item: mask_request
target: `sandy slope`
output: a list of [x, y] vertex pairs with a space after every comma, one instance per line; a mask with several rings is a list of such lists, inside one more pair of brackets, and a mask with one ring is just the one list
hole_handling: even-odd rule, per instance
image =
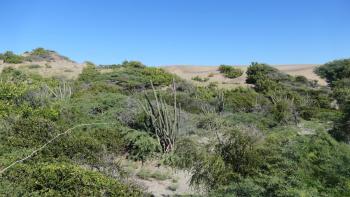
[[[163, 68], [169, 72], [173, 73], [185, 79], [190, 80], [195, 83], [201, 85], [205, 85], [211, 82], [218, 82], [219, 86], [225, 88], [230, 88], [238, 86], [249, 86], [245, 83], [246, 75], [244, 73], [241, 77], [234, 79], [230, 79], [226, 78], [216, 70], [219, 68], [216, 66], [193, 66], [175, 65], [173, 66], [164, 66]], [[314, 73], [313, 69], [319, 65], [313, 64], [293, 64], [289, 65], [273, 65], [281, 71], [294, 76], [299, 75], [304, 76], [311, 80], [317, 80], [320, 85], [326, 85], [326, 82]], [[208, 82], [198, 82], [191, 80], [194, 76], [207, 77], [211, 73], [215, 75], [210, 78]], [[240, 66], [245, 72], [248, 66], [241, 66]]]
[[[0, 62], [0, 73], [4, 68], [9, 67], [16, 68], [18, 69], [40, 74], [41, 76], [48, 77], [53, 77], [51, 76], [68, 79], [72, 79], [77, 78], [82, 71], [83, 69], [86, 65], [84, 64], [77, 63], [68, 59], [64, 58], [58, 54], [52, 53], [51, 56], [52, 60], [48, 61], [31, 61], [33, 62], [26, 61], [22, 63], [18, 64], [12, 64], [4, 63]], [[37, 68], [30, 68], [31, 65], [39, 65], [39, 67]]]

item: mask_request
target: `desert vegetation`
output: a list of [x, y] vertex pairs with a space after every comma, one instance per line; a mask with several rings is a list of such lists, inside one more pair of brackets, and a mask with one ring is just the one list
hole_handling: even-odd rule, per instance
[[[248, 68], [246, 82], [252, 86], [221, 90], [217, 85], [198, 86], [167, 72], [161, 68], [149, 67], [137, 61], [126, 61], [119, 64], [98, 66], [89, 61], [77, 79], [66, 80], [53, 77], [46, 77], [9, 67], [3, 70], [0, 77], [0, 196], [150, 196], [154, 191], [146, 187], [148, 183], [159, 183], [173, 195], [218, 196], [348, 196], [350, 192], [350, 122], [349, 103], [350, 88], [349, 60], [336, 60], [318, 67], [315, 72], [328, 81], [327, 87], [305, 77], [288, 75], [266, 64], [252, 63]], [[50, 51], [39, 48], [31, 52], [32, 56], [46, 62], [54, 61], [46, 57]], [[228, 77], [240, 77], [244, 71], [222, 65], [221, 70]], [[10, 54], [4, 53], [0, 58], [12, 64], [17, 63]], [[181, 180], [186, 172], [189, 176], [188, 181]], [[174, 171], [180, 172], [181, 176], [175, 177]]]
[[232, 66], [226, 65], [220, 65], [218, 69], [221, 72], [219, 73], [223, 73], [225, 77], [230, 78], [236, 78], [242, 76], [243, 72], [240, 68], [236, 68]]

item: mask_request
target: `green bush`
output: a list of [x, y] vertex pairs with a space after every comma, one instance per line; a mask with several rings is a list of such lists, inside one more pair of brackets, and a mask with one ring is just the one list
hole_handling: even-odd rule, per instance
[[41, 68], [41, 66], [37, 64], [33, 64], [26, 66], [30, 69], [36, 69]]
[[266, 98], [265, 98], [261, 95], [260, 95], [252, 89], [250, 88], [237, 88], [237, 89], [225, 91], [224, 93], [225, 103], [225, 110], [227, 110], [235, 112], [250, 112], [254, 111], [259, 110], [259, 108], [267, 102]]
[[124, 133], [124, 137], [123, 138], [125, 142], [125, 146], [126, 150], [125, 150], [129, 155], [130, 158], [136, 160], [140, 160], [143, 162], [145, 161], [153, 155], [158, 152], [160, 152], [160, 146], [157, 140], [148, 135], [147, 133], [133, 130], [129, 130]]
[[[154, 86], [169, 86], [172, 82], [173, 78], [178, 79], [175, 76], [167, 72], [160, 68], [150, 67], [145, 67], [125, 66], [118, 68], [113, 69], [111, 72], [100, 74], [94, 67], [90, 66], [85, 68], [80, 76], [80, 80], [87, 81], [92, 81], [96, 82], [98, 81], [102, 81], [106, 83], [117, 85], [128, 91], [135, 90], [142, 90], [151, 87], [151, 81]], [[88, 77], [90, 80], [83, 79]]]
[[24, 58], [21, 56], [17, 55], [10, 51], [6, 51], [5, 53], [1, 54], [0, 55], [0, 59], [1, 59], [6, 63], [18, 64], [23, 62]]
[[272, 79], [278, 79], [279, 73], [279, 72], [277, 69], [270, 66], [266, 64], [255, 63], [253, 62], [248, 68], [246, 72], [247, 74], [247, 76], [246, 83], [251, 84], [255, 84], [259, 81], [257, 80], [266, 80], [267, 78]]
[[40, 118], [30, 117], [32, 118], [22, 118], [14, 121], [11, 126], [11, 130], [9, 132], [6, 136], [8, 145], [12, 146], [23, 147], [34, 147], [39, 144], [43, 144], [55, 136], [58, 132], [56, 127], [54, 123], [48, 120]]
[[333, 129], [330, 131], [332, 136], [339, 141], [342, 141], [346, 143], [350, 143], [350, 103], [346, 103], [348, 104], [344, 107], [344, 113], [342, 117], [338, 120], [336, 120], [336, 123]]
[[274, 101], [273, 106], [271, 110], [271, 113], [275, 120], [280, 124], [286, 124], [295, 123], [295, 124], [299, 121], [298, 119], [299, 117], [296, 111], [293, 100], [288, 98], [279, 98]]
[[295, 77], [295, 81], [300, 83], [307, 84], [309, 83], [308, 79], [304, 76], [299, 76], [301, 75]]
[[346, 104], [346, 103], [350, 101], [350, 78], [345, 78], [338, 80], [334, 82], [333, 83], [333, 95], [336, 99], [338, 103], [343, 109]]
[[38, 47], [40, 48], [37, 48], [31, 51], [31, 55], [38, 56], [42, 56], [46, 55], [50, 53], [50, 51], [43, 49], [45, 48]]
[[196, 76], [192, 78], [192, 80], [200, 82], [205, 82], [209, 81], [209, 78], [201, 78], [200, 76]]
[[[19, 166], [16, 169], [5, 174], [5, 178], [25, 189], [25, 192], [20, 195], [37, 196], [140, 196], [142, 195], [141, 191], [132, 186], [127, 186], [115, 179], [104, 176], [100, 173], [91, 171], [68, 163], [42, 163], [31, 167], [24, 165]], [[4, 189], [2, 195], [11, 195], [13, 194], [11, 190], [7, 191]]]
[[200, 149], [200, 145], [191, 139], [186, 138], [178, 141], [176, 144], [174, 152], [172, 154], [165, 158], [164, 163], [181, 169], [191, 169], [192, 166], [202, 157], [202, 153]]
[[145, 65], [138, 61], [124, 61], [121, 65], [125, 67], [138, 68], [142, 68], [146, 67]]
[[261, 158], [257, 151], [258, 143], [261, 137], [257, 133], [241, 128], [229, 128], [223, 135], [220, 140], [215, 146], [215, 153], [210, 153], [195, 163], [192, 169], [191, 185], [196, 186], [202, 186], [209, 191], [218, 189], [220, 186], [229, 184], [231, 182], [235, 182], [239, 181], [240, 177], [246, 177], [256, 174]]
[[315, 69], [315, 73], [326, 80], [331, 86], [335, 81], [340, 80], [344, 78], [350, 78], [350, 59], [343, 59], [341, 60], [337, 60], [330, 62], [327, 63]]
[[223, 73], [225, 77], [233, 79], [238, 77], [242, 76], [243, 72], [241, 69], [237, 68], [227, 65], [220, 65], [219, 68], [220, 73]]
[[96, 80], [100, 74], [96, 68], [96, 66], [95, 65], [91, 63], [87, 63], [85, 68], [83, 70], [81, 74], [80, 74], [78, 79], [79, 81], [92, 82]]

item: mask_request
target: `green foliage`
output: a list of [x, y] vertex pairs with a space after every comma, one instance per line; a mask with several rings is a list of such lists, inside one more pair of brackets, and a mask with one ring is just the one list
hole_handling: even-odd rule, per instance
[[239, 113], [235, 113], [229, 116], [225, 117], [225, 120], [231, 124], [234, 125], [249, 125], [253, 127], [255, 127], [261, 130], [268, 130], [277, 125], [279, 124], [275, 121], [275, 120], [271, 114], [262, 113], [251, 113], [241, 112]]
[[215, 152], [207, 155], [193, 165], [192, 171], [193, 175], [191, 179], [191, 185], [198, 186], [202, 185], [209, 191], [215, 190], [222, 185], [226, 185], [232, 182], [238, 182], [240, 178], [255, 174], [259, 163], [260, 163], [260, 156], [257, 151], [257, 144], [261, 137], [256, 132], [247, 130], [244, 128], [229, 128], [220, 139], [218, 135], [219, 141], [215, 146]]
[[331, 62], [329, 62], [315, 69], [315, 73], [317, 74], [323, 78], [325, 78], [327, 82], [331, 85], [333, 85], [333, 82], [346, 78], [350, 78], [350, 59], [344, 59], [340, 60], [336, 60]]
[[306, 84], [309, 82], [307, 78], [304, 76], [299, 76], [301, 75], [295, 77], [295, 81]]
[[37, 64], [33, 64], [26, 66], [30, 69], [36, 69], [41, 68], [41, 66]]
[[242, 76], [243, 72], [241, 69], [237, 68], [227, 65], [220, 65], [219, 68], [220, 73], [223, 73], [225, 77], [233, 79], [238, 77]]
[[21, 56], [15, 54], [11, 51], [6, 51], [5, 53], [1, 54], [0, 55], [0, 59], [2, 59], [5, 63], [18, 64], [23, 62], [24, 58]]
[[350, 101], [350, 78], [344, 78], [333, 82], [333, 88], [332, 86], [333, 92], [334, 99], [335, 97], [337, 101], [340, 106], [340, 107], [344, 108], [345, 104]]
[[225, 109], [228, 110], [228, 109], [235, 112], [252, 112], [256, 110], [259, 110], [260, 107], [267, 102], [266, 98], [254, 91], [253, 89], [249, 88], [237, 88], [237, 89], [225, 91], [224, 93], [225, 103]]
[[[56, 163], [54, 164], [48, 163], [37, 164], [35, 167], [29, 167], [25, 165], [21, 165], [14, 170], [7, 173], [2, 177], [7, 179], [23, 188], [22, 192], [17, 195], [42, 196], [141, 196], [141, 193], [138, 189], [124, 185], [115, 179], [107, 177], [100, 173], [87, 170], [71, 164], [65, 163]], [[0, 190], [3, 195], [12, 195], [13, 190]]]
[[281, 124], [286, 124], [293, 123], [297, 124], [298, 122], [298, 115], [296, 112], [296, 110], [294, 104], [294, 100], [287, 97], [272, 97], [273, 105], [272, 110], [271, 108], [271, 113], [276, 121]]
[[253, 62], [248, 68], [246, 72], [247, 73], [247, 77], [246, 82], [249, 84], [255, 84], [260, 80], [266, 80], [267, 78], [274, 79], [278, 76], [278, 70], [266, 64], [262, 64]]
[[31, 118], [22, 118], [14, 121], [11, 125], [11, 129], [5, 134], [7, 143], [9, 146], [24, 147], [34, 147], [38, 144], [43, 144], [55, 136], [58, 132], [56, 127], [54, 123], [48, 120], [40, 118], [29, 117]]
[[160, 152], [161, 149], [159, 144], [156, 139], [153, 138], [146, 133], [144, 132], [129, 130], [130, 131], [126, 131], [123, 138], [125, 142], [126, 150], [125, 150], [129, 155], [130, 158], [136, 160], [140, 160], [143, 162], [147, 159], [154, 155], [156, 152]]
[[128, 91], [133, 90], [140, 90], [148, 88], [151, 88], [151, 80], [154, 86], [167, 86], [171, 84], [172, 79], [176, 77], [160, 68], [139, 66], [130, 63], [120, 67], [115, 68], [110, 72], [100, 73], [98, 69], [93, 65], [88, 64], [84, 69], [82, 73], [79, 78], [80, 81], [89, 82], [102, 82], [117, 85]]
[[224, 185], [227, 184], [229, 177], [233, 175], [226, 168], [225, 164], [223, 160], [220, 156], [213, 154], [214, 155], [209, 155], [204, 158], [203, 160], [196, 162], [192, 169], [193, 174], [191, 178], [190, 183], [192, 186], [196, 186], [198, 187], [204, 185], [205, 189], [209, 191], [211, 191], [217, 189], [220, 185]]
[[[24, 162], [18, 163], [6, 171], [0, 178], [0, 196], [142, 196], [141, 191], [135, 188], [130, 182], [122, 180], [123, 171], [118, 168], [118, 158], [126, 156], [128, 159], [145, 161], [151, 159], [163, 165], [178, 168], [192, 172], [191, 184], [210, 192], [203, 195], [211, 196], [347, 196], [350, 192], [350, 166], [350, 149], [348, 144], [335, 141], [331, 136], [340, 141], [349, 142], [350, 125], [349, 100], [349, 77], [343, 76], [339, 79], [333, 81], [331, 87], [322, 87], [300, 76], [294, 77], [286, 75], [267, 65], [254, 63], [248, 68], [248, 79], [255, 88], [239, 88], [232, 90], [221, 90], [217, 87], [196, 87], [180, 79], [175, 88], [168, 88], [174, 76], [159, 68], [145, 67], [142, 63], [131, 61], [120, 64], [98, 67], [89, 62], [77, 81], [64, 81], [40, 76], [9, 68], [4, 69], [0, 76], [0, 169], [29, 154], [55, 136], [81, 123], [106, 123], [101, 125], [79, 127], [58, 138]], [[162, 151], [156, 133], [147, 127], [147, 116], [143, 113], [139, 101], [145, 93], [148, 98], [148, 104], [157, 110], [157, 102], [153, 96], [156, 92], [161, 115], [155, 113], [155, 120], [163, 119], [160, 123], [165, 130], [171, 129], [164, 123], [174, 119], [172, 115], [160, 117], [166, 114], [172, 114], [176, 97], [176, 112], [182, 115], [176, 119], [182, 121], [170, 151]], [[144, 167], [135, 176], [153, 181], [170, 179], [169, 173], [158, 170], [147, 171]], [[28, 54], [33, 58], [52, 52], [39, 49]], [[167, 189], [177, 190], [176, 183]], [[150, 90], [152, 81], [155, 86], [154, 92]], [[178, 92], [174, 98], [174, 90]]]
[[31, 51], [31, 55], [37, 56], [41, 56], [48, 55], [50, 51], [44, 49], [44, 48], [38, 47], [40, 48], [37, 48]]
[[169, 155], [165, 158], [164, 163], [181, 169], [191, 169], [191, 168], [197, 161], [201, 159], [202, 155], [203, 155], [200, 149], [200, 145], [191, 139], [185, 138], [186, 139], [179, 140], [176, 144], [175, 150]]
[[138, 61], [124, 61], [121, 65], [124, 67], [138, 68], [142, 68], [146, 67], [145, 65]]
[[142, 168], [136, 175], [140, 178], [145, 180], [149, 180], [153, 179], [157, 180], [162, 181], [166, 180], [170, 178], [169, 174], [166, 172], [162, 172], [158, 170], [157, 170], [153, 172], [150, 170]]
[[252, 130], [248, 130], [245, 128], [239, 128], [235, 129], [230, 129], [223, 135], [222, 140], [217, 146], [218, 152], [221, 156], [227, 167], [233, 171], [241, 176], [245, 176], [254, 174], [258, 164], [260, 160], [259, 156], [256, 150], [257, 146], [257, 142], [259, 141], [261, 137], [256, 131]]
[[261, 167], [261, 175], [255, 178], [255, 182], [265, 188], [265, 192], [261, 196], [271, 195], [276, 196], [297, 195], [301, 195], [306, 192], [310, 192], [315, 196], [342, 196], [349, 192], [349, 175], [343, 172], [349, 171], [349, 165], [343, 165], [349, 161], [349, 148], [343, 144], [339, 144], [332, 139], [323, 131], [319, 131], [316, 135], [308, 136], [299, 136], [290, 131], [281, 133], [280, 131], [269, 136], [261, 150], [261, 154], [266, 158], [265, 162]]
[[82, 72], [79, 76], [78, 80], [80, 81], [91, 82], [95, 81], [100, 74], [96, 68], [97, 67], [93, 64], [88, 62]]
[[196, 76], [192, 78], [192, 80], [200, 82], [205, 82], [209, 81], [209, 78], [205, 78], [207, 77], [203, 78], [199, 77], [201, 76]]
[[334, 128], [330, 131], [333, 137], [338, 140], [341, 141], [348, 143], [350, 143], [350, 103], [347, 103], [346, 107], [345, 107], [343, 116], [338, 120], [337, 120], [335, 125]]

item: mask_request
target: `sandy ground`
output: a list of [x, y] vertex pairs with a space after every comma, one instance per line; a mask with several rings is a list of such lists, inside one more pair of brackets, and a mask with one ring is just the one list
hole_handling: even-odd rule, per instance
[[[170, 167], [164, 166], [157, 166], [157, 161], [148, 161], [142, 165], [140, 162], [130, 161], [132, 160], [121, 159], [124, 170], [129, 171], [129, 181], [137, 184], [156, 197], [169, 196], [187, 195], [200, 194], [199, 191], [192, 188], [189, 183], [190, 182], [191, 174], [187, 171], [176, 169], [176, 170]], [[157, 172], [164, 174], [167, 174], [168, 178], [165, 180], [160, 180], [153, 178], [141, 178], [137, 175], [141, 170], [146, 170], [152, 173]], [[170, 189], [170, 187], [176, 185], [176, 189]]]
[[[163, 66], [162, 68], [169, 72], [177, 75], [184, 79], [189, 80], [199, 85], [206, 85], [212, 82], [218, 82], [219, 87], [228, 88], [233, 88], [239, 86], [250, 86], [245, 83], [246, 77], [245, 73], [240, 77], [233, 79], [226, 78], [221, 74], [220, 74], [218, 70], [218, 66], [192, 66], [176, 65], [174, 66]], [[318, 66], [314, 64], [293, 64], [289, 65], [273, 65], [281, 71], [294, 76], [298, 75], [302, 75], [311, 80], [317, 80], [320, 85], [326, 85], [326, 82], [318, 76], [313, 72], [314, 68]], [[209, 76], [209, 74], [213, 74], [213, 77], [209, 77], [209, 81], [205, 82], [199, 82], [191, 80], [194, 76], [199, 76], [203, 78]], [[240, 68], [246, 72], [247, 66], [237, 66]]]
[[[51, 61], [25, 62], [18, 64], [14, 64], [0, 63], [0, 73], [4, 68], [9, 67], [16, 68], [22, 70], [29, 71], [27, 72], [37, 73], [45, 77], [56, 77], [68, 79], [73, 79], [77, 78], [82, 71], [84, 69], [83, 68], [87, 65], [78, 63], [62, 58], [55, 54], [52, 54], [53, 60]], [[41, 67], [37, 68], [30, 68], [31, 65], [38, 65]]]

